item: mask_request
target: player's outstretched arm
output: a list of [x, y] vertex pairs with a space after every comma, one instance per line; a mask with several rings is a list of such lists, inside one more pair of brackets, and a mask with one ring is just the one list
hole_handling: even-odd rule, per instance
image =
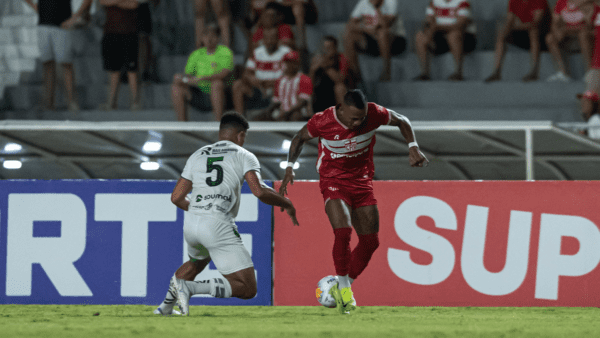
[[389, 124], [393, 126], [398, 126], [402, 134], [406, 141], [409, 145], [409, 162], [412, 167], [421, 167], [426, 166], [430, 163], [420, 150], [417, 143], [412, 126], [408, 118], [394, 111], [390, 110], [391, 116], [391, 120]]
[[304, 143], [312, 138], [309, 133], [306, 124], [294, 137], [291, 142], [288, 157], [288, 164], [286, 170], [279, 192], [284, 197], [287, 193], [287, 184], [289, 183], [293, 185], [295, 175], [293, 171], [293, 166], [299, 157], [301, 153]]
[[188, 211], [190, 201], [187, 199], [187, 195], [191, 192], [192, 188], [192, 181], [186, 179], [182, 177], [180, 177], [172, 193], [171, 198], [171, 202], [183, 210]]
[[298, 226], [299, 224], [296, 217], [296, 210], [291, 201], [286, 197], [282, 196], [263, 182], [258, 172], [250, 170], [244, 176], [254, 196], [255, 196], [262, 202], [274, 206], [278, 206], [284, 209], [291, 218], [294, 225]]

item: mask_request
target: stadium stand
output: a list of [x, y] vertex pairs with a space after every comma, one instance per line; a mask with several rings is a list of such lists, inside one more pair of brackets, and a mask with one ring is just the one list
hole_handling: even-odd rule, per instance
[[[458, 84], [444, 81], [453, 72], [453, 60], [449, 54], [432, 59], [433, 82], [425, 83], [408, 82], [419, 73], [418, 61], [414, 51], [414, 35], [425, 15], [426, 0], [399, 0], [399, 9], [407, 30], [409, 49], [400, 56], [392, 58], [392, 83], [377, 83], [381, 62], [376, 58], [360, 55], [360, 61], [365, 87], [369, 99], [402, 112], [414, 120], [546, 120], [570, 122], [583, 121], [576, 111], [575, 94], [584, 90], [584, 66], [580, 53], [567, 60], [574, 81], [569, 83], [547, 83], [542, 80], [526, 84], [519, 81], [529, 68], [529, 53], [509, 45], [503, 72], [503, 80], [497, 83], [484, 85], [483, 81], [493, 68], [493, 51], [496, 28], [506, 13], [507, 0], [472, 0], [473, 14], [477, 27], [477, 50], [465, 57], [464, 74], [466, 81]], [[155, 12], [153, 41], [158, 59], [158, 72], [161, 82], [142, 86], [143, 111], [134, 113], [129, 111], [98, 112], [93, 110], [106, 99], [107, 79], [103, 70], [100, 52], [101, 28], [97, 25], [102, 18], [94, 15], [92, 26], [77, 33], [86, 35], [87, 44], [78, 47], [79, 54], [75, 63], [78, 97], [82, 111], [75, 116], [61, 111], [34, 114], [30, 110], [41, 96], [41, 66], [36, 59], [38, 52], [36, 42], [36, 14], [20, 0], [2, 0], [0, 6], [0, 118], [13, 119], [147, 120], [164, 121], [176, 120], [171, 105], [169, 83], [174, 73], [184, 68], [186, 60], [194, 45], [193, 10], [189, 0], [162, 1]], [[331, 34], [341, 39], [344, 27], [357, 0], [315, 0], [319, 11], [319, 23], [307, 26], [308, 51], [313, 53], [319, 49], [322, 36]], [[239, 27], [233, 27], [234, 37], [232, 44], [236, 64], [243, 64], [247, 44]], [[541, 60], [540, 79], [544, 79], [556, 72], [550, 56], [546, 51]], [[204, 121], [213, 118], [209, 113], [190, 112], [190, 121]], [[119, 105], [127, 108], [129, 99], [126, 87], [122, 85]], [[64, 94], [58, 86], [57, 107], [65, 107]], [[549, 0], [551, 8], [556, 1]]]

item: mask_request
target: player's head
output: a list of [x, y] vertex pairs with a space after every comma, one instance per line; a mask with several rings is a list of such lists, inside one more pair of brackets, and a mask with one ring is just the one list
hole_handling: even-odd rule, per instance
[[215, 49], [218, 45], [220, 36], [220, 29], [218, 25], [214, 24], [208, 24], [204, 30], [203, 39], [203, 41], [206, 47], [211, 50]]
[[219, 135], [219, 140], [228, 140], [233, 142], [241, 146], [244, 144], [247, 130], [249, 129], [249, 125], [247, 119], [243, 116], [234, 112], [223, 114], [220, 122]]
[[359, 127], [364, 121], [367, 115], [367, 102], [366, 98], [364, 94], [361, 90], [356, 89], [350, 90], [344, 95], [344, 99], [339, 110], [338, 117], [342, 123], [350, 129], [355, 129]]

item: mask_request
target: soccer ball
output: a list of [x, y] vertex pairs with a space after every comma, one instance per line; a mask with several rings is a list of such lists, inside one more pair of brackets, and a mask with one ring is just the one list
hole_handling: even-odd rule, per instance
[[329, 275], [323, 278], [318, 282], [316, 290], [316, 297], [320, 304], [326, 307], [331, 308], [335, 308], [336, 304], [334, 299], [329, 293], [330, 289], [337, 286], [338, 282], [338, 277]]

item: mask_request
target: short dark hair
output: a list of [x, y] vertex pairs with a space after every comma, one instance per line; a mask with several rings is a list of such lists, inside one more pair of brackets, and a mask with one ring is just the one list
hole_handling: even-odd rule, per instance
[[338, 47], [338, 39], [334, 36], [332, 35], [328, 35], [323, 38], [325, 42], [326, 41], [329, 41], [333, 43], [336, 48]]
[[246, 118], [238, 113], [234, 112], [230, 112], [224, 114], [221, 119], [220, 124], [219, 130], [229, 129], [232, 128], [239, 132], [240, 131], [247, 131], [249, 128], [249, 124]]
[[219, 36], [221, 35], [221, 31], [220, 27], [216, 24], [214, 23], [210, 23], [212, 24], [207, 25], [204, 30], [208, 33], [208, 32], [213, 31], [214, 31], [217, 36]]
[[359, 109], [365, 109], [367, 102], [365, 94], [359, 89], [351, 89], [353, 90], [348, 90], [344, 96], [344, 103], [347, 105], [353, 106]]

